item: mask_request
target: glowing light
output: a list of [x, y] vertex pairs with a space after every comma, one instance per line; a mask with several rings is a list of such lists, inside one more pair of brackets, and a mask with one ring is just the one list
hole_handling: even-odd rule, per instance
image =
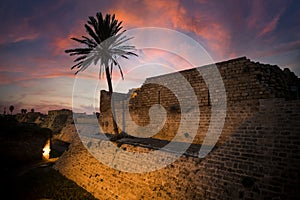
[[43, 149], [43, 159], [44, 159], [48, 160], [50, 157], [50, 150], [51, 152], [50, 145], [50, 139], [48, 139]]

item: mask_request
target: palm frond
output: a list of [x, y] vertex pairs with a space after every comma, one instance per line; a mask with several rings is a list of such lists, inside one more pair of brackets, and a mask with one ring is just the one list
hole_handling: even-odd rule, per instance
[[89, 48], [76, 48], [74, 49], [69, 49], [65, 50], [65, 53], [80, 53], [78, 52], [87, 53], [91, 53], [89, 52], [93, 49]]
[[90, 42], [91, 43], [93, 43], [96, 47], [97, 45], [97, 44], [94, 40], [89, 38], [85, 36], [82, 36], [82, 38], [83, 38]]
[[101, 41], [98, 37], [97, 35], [89, 25], [85, 24], [86, 32], [95, 40], [98, 45], [99, 43], [100, 45]]
[[[89, 39], [84, 39], [84, 40], [72, 37], [71, 39], [80, 43], [85, 44], [89, 47], [92, 48], [93, 48], [98, 45], [93, 41]], [[84, 37], [83, 35], [82, 37]]]
[[83, 60], [88, 56], [84, 55], [79, 57], [78, 57], [72, 62], [77, 62], [81, 60]]
[[103, 17], [102, 13], [98, 12], [95, 17], [92, 16], [88, 17], [88, 21], [84, 26], [88, 35], [89, 36], [82, 36], [82, 39], [77, 38], [73, 37], [71, 39], [77, 42], [86, 46], [86, 48], [79, 48], [69, 49], [65, 50], [65, 53], [69, 53], [70, 56], [78, 56], [73, 60], [76, 64], [71, 67], [72, 69], [76, 68], [78, 70], [74, 73], [77, 74], [87, 69], [90, 65], [99, 63], [100, 67], [99, 74], [99, 78], [103, 77], [106, 68], [109, 68], [110, 74], [112, 76], [114, 66], [118, 68], [121, 75], [122, 79], [124, 79], [124, 75], [121, 67], [117, 60], [121, 58], [129, 59], [129, 56], [139, 56], [133, 51], [136, 51], [135, 47], [126, 43], [134, 37], [128, 37], [124, 34], [125, 30], [119, 33], [122, 28], [122, 21], [118, 21], [113, 13], [113, 15], [108, 14]]
[[122, 80], [124, 80], [124, 77], [122, 69], [119, 63], [115, 60], [115, 64], [119, 69], [119, 71], [121, 75]]
[[75, 67], [82, 66], [80, 65], [84, 62], [82, 61], [72, 66], [71, 69], [74, 69]]

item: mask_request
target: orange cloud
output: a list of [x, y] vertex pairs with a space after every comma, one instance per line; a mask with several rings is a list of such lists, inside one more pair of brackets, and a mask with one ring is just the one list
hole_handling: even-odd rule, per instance
[[[144, 25], [144, 22], [142, 18], [136, 15], [131, 12], [127, 12], [124, 10], [114, 10], [115, 15], [118, 20], [123, 21], [123, 23], [122, 25], [126, 27], [139, 27]], [[124, 24], [124, 21], [126, 21], [126, 24]]]
[[216, 55], [221, 58], [224, 58], [229, 50], [230, 40], [231, 40], [229, 30], [227, 30], [223, 24], [215, 19], [213, 15], [209, 15], [196, 13], [192, 16], [178, 0], [172, 1], [159, 1], [143, 0], [138, 3], [134, 2], [128, 2], [121, 1], [115, 4], [115, 8], [110, 10], [111, 13], [116, 13], [117, 18], [125, 22], [124, 26], [129, 27], [147, 27], [151, 26], [156, 27], [162, 27], [195, 33], [200, 38], [206, 40], [206, 46]]
[[63, 54], [65, 49], [66, 50], [72, 46], [74, 46], [74, 41], [72, 42], [70, 38], [70, 36], [67, 37], [69, 38], [55, 38], [53, 43], [54, 47], [53, 51], [54, 55], [56, 55]]
[[192, 23], [190, 26], [186, 24], [185, 30], [187, 31], [191, 31], [195, 33], [207, 41], [207, 45], [211, 50], [214, 54], [221, 58], [227, 57], [226, 56], [227, 52], [228, 52], [231, 39], [229, 31], [222, 25], [220, 23], [216, 22], [207, 23], [206, 25], [200, 22], [198, 23], [197, 21]]
[[82, 20], [78, 20], [76, 24], [76, 26], [72, 27], [69, 32], [64, 35], [56, 37], [52, 39], [52, 53], [55, 55], [60, 55], [65, 53], [63, 52], [67, 49], [75, 47], [78, 47], [78, 43], [75, 41], [70, 39], [73, 37], [79, 38], [83, 35], [86, 35], [84, 25], [86, 22]]

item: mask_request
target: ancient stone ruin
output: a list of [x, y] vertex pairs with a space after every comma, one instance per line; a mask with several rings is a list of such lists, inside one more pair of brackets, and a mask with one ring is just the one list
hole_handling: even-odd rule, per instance
[[[179, 159], [163, 168], [155, 171], [140, 173], [132, 173], [116, 170], [98, 161], [90, 152], [97, 151], [98, 143], [96, 139], [92, 139], [88, 149], [84, 147], [85, 142], [77, 137], [57, 162], [54, 167], [68, 178], [73, 180], [99, 199], [268, 199], [295, 199], [299, 197], [300, 175], [300, 79], [288, 69], [281, 70], [278, 66], [262, 64], [243, 57], [161, 76], [148, 78], [140, 88], [131, 90], [128, 94], [117, 94], [113, 96], [119, 129], [137, 137], [146, 137], [140, 127], [146, 126], [150, 123], [154, 126], [162, 126], [159, 131], [150, 137], [156, 141], [170, 141], [176, 138], [178, 142], [188, 140], [193, 135], [189, 126], [180, 126], [183, 115], [189, 123], [197, 124], [196, 135], [191, 141], [198, 151], [203, 143], [215, 138], [205, 139], [208, 131], [212, 134], [218, 130], [218, 122], [213, 113], [224, 113], [224, 125], [217, 139], [217, 145], [204, 157], [199, 156], [196, 151], [182, 155]], [[111, 102], [111, 95], [101, 90], [99, 124], [103, 133], [112, 133]], [[153, 151], [151, 144], [145, 145], [137, 145], [138, 139], [125, 139], [119, 145], [123, 150], [141, 152]], [[182, 80], [186, 80], [195, 93], [186, 92], [183, 86], [179, 93], [175, 94], [172, 88], [181, 85], [185, 86]], [[150, 114], [152, 107], [158, 104], [162, 107], [166, 118], [161, 125], [161, 112], [154, 112]], [[187, 106], [182, 109], [181, 104], [192, 100], [194, 93], [197, 100], [197, 106]], [[200, 110], [199, 121], [194, 118], [187, 118], [196, 110]], [[224, 89], [218, 87], [219, 76], [223, 79]], [[132, 160], [123, 160], [131, 165], [140, 165]], [[215, 65], [220, 74], [210, 73]], [[116, 158], [115, 165], [122, 161], [122, 158]], [[150, 165], [156, 161], [146, 160]], [[128, 123], [128, 119], [133, 119], [134, 123]], [[158, 119], [150, 121], [151, 117]], [[182, 99], [177, 98], [182, 94]]]

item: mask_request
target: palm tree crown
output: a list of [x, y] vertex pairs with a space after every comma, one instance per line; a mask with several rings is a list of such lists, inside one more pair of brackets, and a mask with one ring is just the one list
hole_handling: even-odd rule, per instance
[[124, 45], [123, 44], [133, 38], [130, 38], [124, 35], [125, 30], [119, 33], [122, 28], [122, 21], [119, 22], [115, 17], [115, 15], [106, 14], [104, 19], [101, 12], [97, 12], [96, 17], [90, 16], [85, 27], [86, 31], [90, 37], [82, 36], [82, 39], [74, 38], [70, 38], [84, 45], [87, 47], [83, 48], [68, 49], [64, 51], [71, 56], [79, 56], [73, 61], [77, 63], [70, 69], [78, 68], [75, 74], [81, 71], [83, 71], [89, 66], [93, 63], [96, 64], [100, 60], [100, 66], [99, 77], [107, 70], [109, 74], [106, 73], [106, 79], [111, 78], [112, 68], [116, 66], [120, 69], [121, 77], [123, 78], [122, 70], [117, 60], [118, 57], [122, 57], [128, 59], [128, 56], [132, 55], [137, 56], [134, 52], [135, 48], [134, 46]]
[[14, 108], [14, 106], [12, 105], [10, 105], [9, 109], [11, 113], [11, 115], [12, 115]]

